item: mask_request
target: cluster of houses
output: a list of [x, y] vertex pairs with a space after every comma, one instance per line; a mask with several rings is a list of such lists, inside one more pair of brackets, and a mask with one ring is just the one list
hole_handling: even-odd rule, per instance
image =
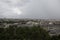
[[[0, 20], [0, 24], [0, 28], [8, 28], [10, 26], [14, 26], [14, 25], [18, 27], [25, 27], [26, 26], [31, 27], [35, 25], [36, 26], [40, 25], [41, 27], [48, 31], [50, 35], [56, 35], [58, 33], [60, 34], [60, 30], [59, 31], [58, 28], [60, 29], [59, 26], [60, 26], [60, 21], [56, 21], [44, 20], [40, 20], [42, 19], [38, 20], [33, 19], [35, 20], [29, 20], [23, 19], [25, 20], [21, 19], [23, 20], [19, 19], [12, 19], [14, 20], [5, 19], [4, 21], [6, 22], [1, 22], [3, 20]], [[11, 21], [14, 23], [10, 23]], [[58, 31], [57, 33], [57, 29]], [[9, 22], [9, 21], [10, 21], [10, 22]]]
[[[24, 26], [28, 26], [39, 25], [43, 26], [48, 25], [53, 25], [53, 22], [43, 21], [30, 21], [32, 20], [26, 21], [20, 21], [18, 22], [14, 20], [15, 22], [12, 23], [8, 22], [10, 23], [4, 22], [0, 22], [0, 28], [4, 28], [5, 27], [6, 28], [10, 26], [11, 25], [16, 25], [19, 26], [17, 25]], [[9, 21], [9, 20], [8, 19], [8, 21]]]

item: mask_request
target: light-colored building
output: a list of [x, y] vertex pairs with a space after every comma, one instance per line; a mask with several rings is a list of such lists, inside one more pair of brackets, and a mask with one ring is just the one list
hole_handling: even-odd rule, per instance
[[30, 21], [25, 24], [30, 25], [38, 25], [40, 23], [36, 22], [34, 22]]

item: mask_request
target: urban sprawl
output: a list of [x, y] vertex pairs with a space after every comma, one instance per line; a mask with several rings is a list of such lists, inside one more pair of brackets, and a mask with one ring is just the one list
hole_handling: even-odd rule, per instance
[[10, 26], [16, 25], [14, 26], [19, 27], [25, 27], [26, 26], [31, 27], [35, 25], [35, 26], [39, 26], [38, 25], [42, 28], [46, 30], [48, 32], [50, 32], [48, 33], [52, 36], [53, 35], [59, 35], [60, 33], [60, 21], [55, 20], [43, 19], [0, 19], [0, 28], [8, 28]]

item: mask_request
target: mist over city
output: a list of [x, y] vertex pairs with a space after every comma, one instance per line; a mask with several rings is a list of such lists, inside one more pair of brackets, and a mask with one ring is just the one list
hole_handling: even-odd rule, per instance
[[60, 40], [60, 0], [0, 0], [0, 40]]

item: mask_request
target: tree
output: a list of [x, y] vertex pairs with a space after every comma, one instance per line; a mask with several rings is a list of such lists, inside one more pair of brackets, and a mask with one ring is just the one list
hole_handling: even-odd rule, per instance
[[49, 37], [48, 31], [47, 33], [44, 29], [40, 28], [40, 26], [27, 27], [18, 27], [14, 25], [12, 26], [11, 26], [8, 28], [4, 29], [0, 29], [1, 30], [0, 37], [1, 40], [15, 40], [13, 39], [18, 40], [18, 39], [21, 40], [49, 40], [50, 36]]

